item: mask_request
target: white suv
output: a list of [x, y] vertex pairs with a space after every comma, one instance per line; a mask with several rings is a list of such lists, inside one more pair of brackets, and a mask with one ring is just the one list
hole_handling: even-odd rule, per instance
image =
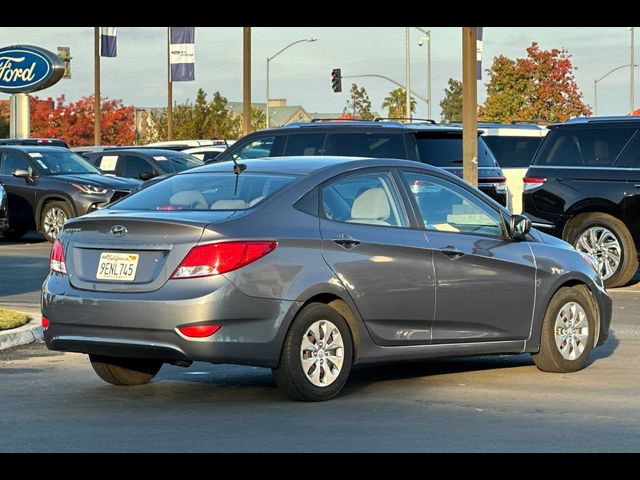
[[486, 143], [492, 151], [501, 168], [506, 179], [507, 193], [507, 208], [516, 214], [520, 214], [522, 210], [523, 179], [538, 147], [548, 131], [546, 127], [533, 124], [515, 124], [481, 123], [477, 125], [479, 130], [483, 131], [482, 135]]

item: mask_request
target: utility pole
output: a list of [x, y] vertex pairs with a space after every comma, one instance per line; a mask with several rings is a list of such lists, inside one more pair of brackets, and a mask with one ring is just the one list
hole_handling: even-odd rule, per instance
[[634, 94], [635, 87], [634, 78], [634, 67], [635, 63], [634, 44], [634, 27], [630, 27], [631, 36], [630, 57], [630, 114], [634, 112], [635, 107]]
[[251, 27], [243, 27], [243, 131], [245, 135], [251, 132]]
[[167, 101], [168, 99], [167, 112], [167, 140], [172, 140], [172, 89], [171, 66], [171, 27], [168, 27], [168, 31], [167, 56], [168, 61], [167, 65], [168, 71], [167, 83], [168, 91], [167, 89], [168, 94]]
[[462, 27], [462, 37], [463, 103], [463, 178], [472, 185], [477, 187], [478, 183], [477, 176], [477, 146], [478, 142], [477, 133], [477, 79], [476, 75], [477, 49], [477, 31], [476, 27]]
[[100, 32], [99, 27], [94, 27], [94, 145], [101, 145], [101, 127], [100, 123], [101, 115], [101, 97], [100, 74]]
[[406, 89], [405, 93], [406, 97], [406, 118], [411, 118], [411, 111], [410, 78], [410, 27], [406, 27], [406, 64]]

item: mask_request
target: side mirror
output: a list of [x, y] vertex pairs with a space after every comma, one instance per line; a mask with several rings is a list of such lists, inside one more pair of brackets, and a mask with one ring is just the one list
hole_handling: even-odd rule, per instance
[[149, 180], [155, 176], [153, 172], [148, 172], [142, 172], [139, 174], [139, 178], [144, 181], [145, 181]]
[[525, 216], [521, 215], [511, 215], [509, 223], [509, 227], [511, 238], [517, 240], [524, 240], [525, 236], [530, 230], [532, 225], [530, 219]]
[[20, 178], [25, 178], [28, 182], [31, 178], [31, 175], [27, 170], [21, 169], [15, 169], [12, 176]]

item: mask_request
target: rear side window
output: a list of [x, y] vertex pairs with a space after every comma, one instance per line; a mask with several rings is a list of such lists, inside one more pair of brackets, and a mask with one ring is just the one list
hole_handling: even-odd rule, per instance
[[252, 207], [269, 197], [292, 181], [296, 177], [273, 174], [254, 174], [245, 172], [239, 175], [224, 173], [208, 173], [176, 175], [138, 191], [110, 207], [115, 210], [171, 211], [176, 210], [244, 210]]
[[[440, 167], [462, 167], [462, 134], [453, 134], [443, 133], [416, 134], [416, 144], [420, 161], [424, 163]], [[493, 155], [481, 137], [478, 138], [478, 167], [497, 167], [496, 162]]]
[[284, 153], [284, 156], [312, 156], [325, 154], [324, 146], [326, 137], [326, 134], [300, 134], [296, 135], [289, 135], [287, 141]]
[[574, 129], [565, 128], [550, 131], [540, 148], [533, 163], [542, 166], [600, 167], [613, 167], [616, 159], [635, 131], [634, 129], [624, 128], [606, 128], [592, 129], [588, 128]]
[[329, 135], [327, 140], [328, 150], [332, 155], [345, 156], [382, 158], [392, 158], [405, 159], [406, 155], [402, 134], [380, 133], [371, 134], [365, 133], [338, 133]]
[[485, 142], [491, 150], [500, 166], [504, 168], [527, 168], [531, 163], [537, 149], [542, 141], [542, 137], [496, 136], [482, 136]]

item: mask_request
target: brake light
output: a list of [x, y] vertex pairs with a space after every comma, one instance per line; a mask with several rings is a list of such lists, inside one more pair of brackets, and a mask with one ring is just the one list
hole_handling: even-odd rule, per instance
[[42, 316], [41, 319], [41, 324], [43, 328], [43, 329], [47, 329], [49, 327], [50, 323], [49, 319], [45, 318], [47, 317]]
[[193, 247], [172, 275], [171, 279], [195, 278], [215, 275], [232, 271], [254, 262], [268, 254], [276, 248], [278, 242], [250, 241], [240, 241], [236, 242], [224, 242], [197, 246]]
[[526, 177], [524, 178], [523, 179], [523, 189], [524, 191], [531, 190], [537, 188], [541, 186], [545, 183], [546, 179], [544, 178], [530, 177]]
[[179, 332], [188, 337], [193, 338], [203, 338], [208, 337], [216, 333], [221, 327], [221, 325], [201, 325], [197, 326], [178, 327]]
[[66, 275], [67, 273], [64, 252], [64, 248], [62, 242], [56, 239], [52, 247], [50, 258], [50, 267], [51, 271], [62, 274]]

